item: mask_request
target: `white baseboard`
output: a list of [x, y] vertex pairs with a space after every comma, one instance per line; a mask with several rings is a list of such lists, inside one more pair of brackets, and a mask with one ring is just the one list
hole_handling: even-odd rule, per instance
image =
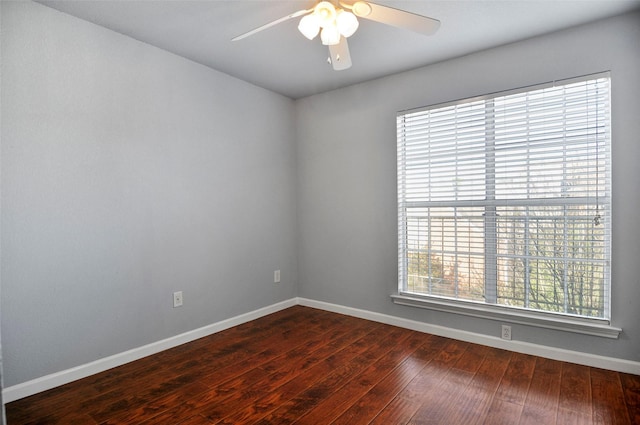
[[418, 331], [516, 352], [632, 374], [640, 375], [640, 362], [595, 355], [519, 341], [507, 341], [496, 337], [464, 331], [345, 306], [302, 298], [293, 298], [278, 303], [153, 343], [72, 368], [9, 387], [3, 389], [3, 401], [7, 403], [63, 385], [183, 344], [259, 318], [296, 305], [306, 306]]
[[640, 375], [640, 362], [597, 355], [513, 340], [504, 340], [498, 337], [464, 331], [383, 314], [310, 299], [297, 298], [298, 304], [382, 323], [459, 340], [531, 355], [562, 361], [638, 375]]
[[4, 403], [13, 401], [66, 384], [145, 357], [224, 330], [259, 318], [293, 306], [297, 304], [297, 299], [293, 298], [209, 325], [162, 340], [69, 369], [48, 375], [3, 389], [2, 395]]

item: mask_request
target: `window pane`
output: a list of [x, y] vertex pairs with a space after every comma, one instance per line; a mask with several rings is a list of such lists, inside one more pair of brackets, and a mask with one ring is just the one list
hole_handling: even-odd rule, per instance
[[609, 76], [479, 98], [398, 114], [399, 291], [404, 292], [589, 317], [609, 318], [610, 165]]
[[461, 298], [484, 301], [484, 277], [483, 273], [484, 261], [484, 228], [483, 209], [473, 208], [418, 208], [410, 209], [407, 215], [408, 289], [409, 291], [456, 298]]

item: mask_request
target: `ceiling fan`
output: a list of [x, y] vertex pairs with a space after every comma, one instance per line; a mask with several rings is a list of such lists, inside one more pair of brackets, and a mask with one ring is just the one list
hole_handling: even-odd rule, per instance
[[347, 38], [354, 34], [359, 25], [358, 18], [363, 18], [396, 27], [411, 30], [426, 35], [433, 35], [441, 25], [439, 20], [398, 9], [365, 1], [357, 1], [351, 5], [340, 1], [337, 7], [329, 1], [319, 1], [313, 8], [300, 10], [266, 24], [233, 38], [232, 41], [238, 41], [271, 27], [294, 18], [302, 17], [298, 26], [299, 31], [310, 40], [314, 39], [319, 33], [323, 45], [327, 45], [329, 49], [329, 61], [332, 65], [334, 70], [342, 70], [350, 68], [352, 64], [347, 42]]

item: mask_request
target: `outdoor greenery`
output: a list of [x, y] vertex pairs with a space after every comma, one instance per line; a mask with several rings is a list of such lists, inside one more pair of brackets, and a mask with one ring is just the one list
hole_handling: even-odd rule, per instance
[[[593, 317], [603, 317], [605, 306], [605, 278], [604, 227], [594, 220], [593, 208], [583, 207], [567, 211], [567, 207], [557, 208], [541, 208], [535, 215], [529, 210], [526, 215], [514, 210], [500, 215], [497, 224], [497, 248], [494, 262], [487, 265], [485, 255], [459, 248], [468, 245], [464, 234], [455, 236], [458, 249], [454, 252], [444, 249], [448, 245], [447, 240], [431, 237], [431, 247], [427, 244], [408, 252], [408, 291], [413, 292], [459, 299], [488, 302], [486, 295], [487, 286], [493, 285], [492, 289], [497, 295], [495, 302], [501, 305]], [[443, 225], [422, 217], [430, 225], [422, 224], [422, 228], [440, 229]], [[486, 273], [488, 267], [496, 267], [494, 273]], [[486, 281], [488, 276], [495, 276], [494, 281]]]

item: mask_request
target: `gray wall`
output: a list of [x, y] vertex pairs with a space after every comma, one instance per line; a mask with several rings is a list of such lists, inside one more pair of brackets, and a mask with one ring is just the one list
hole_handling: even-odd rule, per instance
[[[308, 298], [498, 336], [498, 323], [394, 305], [388, 296], [397, 289], [396, 260], [395, 113], [399, 110], [604, 70], [612, 70], [614, 191], [613, 234], [613, 324], [625, 329], [619, 341], [513, 326], [514, 339], [638, 361], [640, 357], [640, 228], [638, 224], [640, 135], [640, 61], [635, 44], [640, 37], [640, 14], [629, 15], [511, 45], [294, 102], [152, 47], [37, 4], [2, 2], [1, 160], [2, 244], [1, 261], [4, 382], [10, 386], [166, 338], [298, 295]], [[171, 292], [184, 290], [185, 306], [171, 309]], [[282, 269], [282, 284], [272, 284], [274, 269]]]
[[640, 357], [640, 260], [640, 223], [637, 218], [640, 207], [640, 168], [637, 163], [640, 158], [640, 57], [637, 43], [640, 38], [640, 15], [636, 13], [481, 52], [427, 67], [303, 99], [297, 102], [299, 253], [299, 296], [488, 335], [499, 336], [500, 323], [393, 304], [389, 296], [397, 290], [396, 162], [396, 111], [560, 79], [609, 70], [612, 76], [613, 188], [613, 293], [612, 310], [613, 324], [624, 329], [619, 341], [513, 325], [513, 338], [550, 346], [638, 361]]
[[[1, 325], [0, 328], [0, 425], [5, 425], [5, 413], [2, 390], [3, 386], [3, 376], [2, 355], [1, 332]], [[4, 35], [3, 34], [2, 21], [2, 8], [0, 5], [0, 36]], [[2, 51], [0, 47], [0, 73], [2, 69]], [[0, 112], [0, 130], [2, 127], [2, 116]], [[0, 272], [0, 300], [1, 298], [1, 274]], [[0, 212], [2, 211], [1, 204], [1, 196], [0, 199]], [[0, 177], [1, 175], [1, 160], [0, 162]], [[0, 227], [0, 241], [1, 239], [1, 225]], [[1, 243], [0, 245], [0, 259], [1, 257]], [[0, 100], [1, 98], [1, 88], [0, 86]], [[1, 186], [1, 177], [0, 179], [0, 188]], [[1, 321], [1, 313], [0, 315], [0, 323]], [[0, 271], [1, 269], [1, 262], [0, 264]], [[0, 76], [1, 79], [1, 73]], [[1, 151], [0, 154], [1, 157]]]
[[[157, 341], [296, 296], [294, 101], [285, 98], [132, 39], [32, 2], [2, 2], [2, 194], [2, 331], [5, 386], [10, 386]], [[172, 291], [184, 290], [184, 307], [172, 309]], [[273, 270], [281, 269], [282, 283], [273, 284]]]

